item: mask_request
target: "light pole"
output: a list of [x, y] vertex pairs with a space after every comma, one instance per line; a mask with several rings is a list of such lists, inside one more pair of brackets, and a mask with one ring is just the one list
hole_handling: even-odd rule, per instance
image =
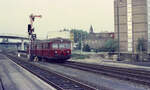
[[132, 20], [132, 29], [133, 27], [132, 32], [132, 58], [134, 62], [135, 57], [134, 59], [135, 56], [134, 53], [135, 55], [134, 51], [135, 53], [134, 48], [135, 48], [134, 45], [134, 22]]
[[82, 54], [83, 43], [82, 42], [82, 32], [79, 34], [81, 34], [81, 38], [80, 43], [81, 43], [80, 54]]
[[118, 56], [117, 60], [120, 61], [120, 32], [119, 34], [120, 30], [120, 26], [119, 13], [119, 0], [115, 0], [117, 1], [116, 5], [117, 3], [117, 20], [118, 26], [117, 24], [118, 37]]

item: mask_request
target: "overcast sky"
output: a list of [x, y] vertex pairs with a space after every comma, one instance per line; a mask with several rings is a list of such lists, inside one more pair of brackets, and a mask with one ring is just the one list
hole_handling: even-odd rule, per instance
[[94, 25], [93, 26], [95, 32], [108, 31], [114, 31], [114, 22], [113, 5], [113, 1], [115, 0], [0, 0], [0, 33], [4, 33], [23, 34], [27, 34], [27, 25], [29, 22], [29, 16], [31, 13], [40, 15], [44, 16], [40, 19], [35, 19], [35, 23], [34, 25], [37, 35], [44, 36], [46, 37], [46, 34], [52, 32], [57, 31], [64, 28], [69, 29], [73, 29], [73, 28], [77, 29], [81, 29], [89, 31], [90, 25]]

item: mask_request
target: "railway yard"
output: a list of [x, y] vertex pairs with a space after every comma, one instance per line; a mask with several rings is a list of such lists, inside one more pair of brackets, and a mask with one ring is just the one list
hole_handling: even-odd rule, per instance
[[68, 61], [64, 63], [60, 63], [40, 62], [31, 62], [27, 61], [27, 58], [21, 57], [18, 58], [17, 55], [9, 54], [0, 54], [0, 90], [150, 90], [150, 71], [149, 67], [141, 66], [137, 66], [131, 65], [130, 64], [128, 68], [125, 68], [126, 64], [119, 64], [115, 63], [114, 65], [110, 64], [106, 64], [106, 65], [102, 64], [90, 63], [85, 63], [78, 61], [79, 62], [72, 61]]
[[79, 0], [7, 0], [1, 0], [0, 8], [2, 13], [0, 18], [1, 22], [0, 31], [0, 90], [150, 90], [150, 0]]

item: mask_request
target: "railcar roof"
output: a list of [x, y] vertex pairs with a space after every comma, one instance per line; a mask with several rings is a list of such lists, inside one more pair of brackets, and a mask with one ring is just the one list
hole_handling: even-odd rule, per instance
[[39, 43], [48, 42], [52, 42], [61, 40], [69, 42], [72, 42], [68, 39], [60, 38], [50, 38], [52, 39], [40, 40], [36, 40], [35, 43]]

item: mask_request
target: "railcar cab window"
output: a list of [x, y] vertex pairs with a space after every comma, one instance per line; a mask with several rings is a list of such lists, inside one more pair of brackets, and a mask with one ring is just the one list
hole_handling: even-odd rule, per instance
[[59, 48], [61, 49], [65, 48], [65, 44], [59, 44]]
[[53, 50], [54, 49], [58, 49], [58, 44], [54, 43], [52, 45]]
[[49, 47], [48, 43], [44, 43], [43, 46], [44, 49], [48, 49]]
[[66, 49], [70, 49], [71, 47], [72, 46], [68, 43], [65, 44]]
[[70, 49], [70, 44], [66, 43], [61, 43], [63, 44], [59, 44], [59, 48], [62, 49]]

